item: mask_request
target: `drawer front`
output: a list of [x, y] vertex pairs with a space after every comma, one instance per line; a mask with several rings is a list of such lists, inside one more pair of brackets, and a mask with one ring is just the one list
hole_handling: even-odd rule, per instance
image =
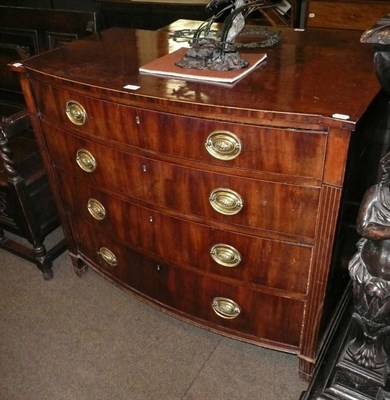
[[[236, 225], [313, 238], [315, 233], [316, 216], [320, 192], [319, 188], [297, 186], [257, 180], [187, 168], [174, 164], [158, 161], [121, 152], [78, 138], [67, 135], [60, 131], [48, 128], [45, 132], [46, 139], [55, 164], [68, 170], [75, 177], [85, 180], [92, 185], [110, 188], [124, 194], [155, 205], [188, 214]], [[82, 149], [92, 155], [95, 163], [93, 172], [89, 173], [80, 168], [76, 161], [76, 155]]]
[[[298, 347], [303, 313], [304, 303], [298, 300], [268, 295], [254, 291], [244, 285], [235, 285], [194, 272], [166, 265], [131, 250], [113, 241], [110, 237], [98, 234], [92, 230], [88, 230], [86, 225], [82, 225], [76, 234], [80, 246], [80, 250], [107, 275], [150, 299], [166, 306], [189, 318], [199, 320], [214, 328], [234, 335], [247, 337], [257, 341], [265, 341], [292, 347]], [[115, 256], [115, 266], [110, 257], [108, 263], [101, 257], [107, 249]]]
[[[44, 119], [65, 127], [71, 127], [93, 136], [140, 147], [172, 156], [218, 165], [248, 170], [253, 170], [322, 179], [327, 137], [324, 132], [316, 132], [271, 128], [204, 120], [136, 109], [127, 106], [119, 105], [69, 92], [40, 84], [33, 87], [37, 94], [40, 111]], [[85, 122], [79, 123], [81, 113], [85, 113]], [[75, 121], [71, 122], [73, 112]]]
[[306, 177], [322, 178], [326, 144], [326, 134], [322, 132], [315, 132], [261, 127], [182, 117], [148, 111], [138, 110], [140, 135], [145, 137], [145, 146], [150, 150], [179, 157], [201, 161], [213, 164], [242, 169], [246, 169]]
[[130, 107], [122, 106], [102, 100], [96, 100], [92, 98], [52, 87], [32, 81], [33, 86], [41, 116], [46, 120], [63, 127], [66, 129], [70, 128], [75, 129], [92, 136], [114, 141], [121, 142], [139, 147], [143, 147], [144, 144], [143, 139], [138, 133], [137, 118], [136, 110]]
[[74, 190], [74, 181], [67, 176], [60, 179], [66, 206], [70, 213], [75, 232], [78, 225], [87, 224], [93, 229], [110, 232], [121, 242], [141, 251], [146, 252], [174, 264], [195, 268], [214, 275], [233, 278], [291, 292], [305, 294], [306, 291], [312, 251], [311, 247], [278, 241], [274, 241], [217, 229], [176, 218], [116, 198], [87, 185], [76, 184], [82, 190]]

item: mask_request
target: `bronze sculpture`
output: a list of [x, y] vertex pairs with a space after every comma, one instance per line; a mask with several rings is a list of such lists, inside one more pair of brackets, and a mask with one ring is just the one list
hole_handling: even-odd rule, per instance
[[[385, 381], [387, 376], [388, 357], [384, 345], [385, 337], [390, 334], [390, 151], [381, 160], [382, 176], [379, 183], [369, 188], [365, 194], [360, 207], [356, 227], [357, 231], [362, 237], [357, 244], [358, 251], [350, 261], [349, 270], [353, 285], [354, 312], [353, 317], [358, 324], [358, 328], [346, 351], [346, 357], [358, 365], [380, 373]], [[379, 81], [386, 91], [390, 93], [390, 15], [383, 18], [371, 29], [365, 32], [361, 38], [361, 42], [373, 44], [376, 51], [374, 55], [375, 70]]]
[[[176, 63], [177, 66], [188, 69], [203, 69], [210, 70], [225, 71], [244, 68], [248, 66], [248, 62], [242, 58], [238, 50], [239, 46], [236, 40], [244, 28], [246, 18], [255, 11], [264, 8], [277, 7], [278, 3], [270, 5], [261, 0], [211, 0], [205, 8], [210, 11], [214, 12], [210, 18], [199, 26], [193, 33], [189, 39], [190, 43], [190, 48], [181, 60]], [[265, 29], [259, 29], [256, 34], [264, 37], [264, 41], [251, 43], [246, 47], [265, 47], [272, 46], [280, 41], [280, 32], [271, 32]], [[221, 31], [217, 31], [212, 28], [213, 23], [227, 12], [229, 12], [223, 23]], [[173, 39], [181, 38], [183, 32], [177, 32]], [[219, 11], [218, 8], [227, 3], [228, 4]]]
[[388, 15], [379, 20], [374, 27], [363, 34], [360, 42], [373, 44], [375, 50], [374, 59], [375, 69], [377, 77], [383, 88], [390, 94], [390, 13]]
[[381, 166], [383, 170], [383, 175], [380, 182], [367, 190], [361, 204], [357, 221], [357, 231], [362, 236], [357, 245], [358, 251], [350, 261], [349, 270], [353, 285], [353, 296], [355, 308], [353, 315], [354, 320], [358, 323], [357, 333], [349, 345], [346, 354], [354, 362], [362, 366], [379, 372], [383, 375], [387, 375], [387, 356], [384, 346], [384, 340], [390, 332], [390, 190], [390, 152], [381, 161]]

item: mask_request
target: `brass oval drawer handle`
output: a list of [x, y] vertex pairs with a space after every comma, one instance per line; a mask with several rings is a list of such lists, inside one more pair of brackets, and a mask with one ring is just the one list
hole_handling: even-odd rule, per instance
[[83, 106], [79, 103], [75, 101], [71, 100], [66, 103], [65, 111], [68, 118], [73, 124], [80, 126], [84, 124], [86, 124], [85, 123], [87, 119], [87, 114]]
[[225, 267], [232, 268], [236, 267], [240, 264], [242, 259], [239, 251], [232, 246], [225, 244], [216, 244], [211, 247], [210, 252], [211, 257], [220, 265]]
[[78, 149], [76, 155], [76, 161], [80, 168], [86, 172], [91, 173], [96, 169], [97, 165], [97, 163], [94, 157], [88, 150], [84, 149]]
[[106, 216], [106, 211], [104, 206], [97, 200], [93, 198], [90, 198], [87, 204], [87, 208], [92, 217], [99, 221], [103, 220]]
[[234, 215], [238, 213], [242, 210], [244, 203], [242, 197], [236, 192], [232, 190], [225, 188], [217, 188], [211, 192], [209, 199], [210, 204], [215, 210], [221, 214], [228, 215]]
[[226, 319], [232, 319], [236, 318], [240, 315], [241, 311], [241, 309], [239, 305], [231, 299], [223, 297], [215, 297], [212, 302], [212, 308], [215, 313], [220, 317]]
[[111, 266], [113, 266], [113, 267], [117, 265], [117, 259], [113, 252], [107, 248], [105, 247], [101, 247], [97, 253], [103, 260], [105, 262]]
[[217, 159], [222, 160], [232, 160], [236, 158], [241, 152], [242, 147], [240, 140], [233, 132], [227, 131], [222, 130], [220, 131], [215, 131], [209, 134], [205, 143], [206, 150], [208, 151], [210, 155]]

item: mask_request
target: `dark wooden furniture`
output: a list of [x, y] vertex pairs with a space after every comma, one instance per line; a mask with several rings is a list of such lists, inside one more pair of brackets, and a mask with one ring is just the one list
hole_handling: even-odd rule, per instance
[[177, 25], [154, 32], [115, 28], [26, 61], [17, 67], [42, 154], [57, 201], [75, 270], [80, 273], [88, 266], [150, 303], [168, 312], [217, 332], [263, 346], [295, 353], [300, 357], [300, 374], [307, 378], [312, 372], [322, 342], [333, 319], [348, 278], [344, 262], [354, 251], [355, 239], [348, 247], [350, 231], [349, 216], [354, 220], [362, 193], [376, 174], [375, 168], [382, 151], [383, 134], [364, 129], [366, 120], [382, 121], [376, 98], [380, 88], [373, 73], [370, 49], [360, 44], [358, 32], [319, 30], [301, 32], [285, 29], [280, 45], [267, 50], [268, 61], [233, 86], [206, 83], [140, 74], [139, 67], [175, 49], [179, 45], [168, 38]]
[[186, 19], [203, 20], [207, 19], [206, 8], [206, 2], [201, 3], [187, 4], [178, 3], [144, 2], [102, 0], [97, 0], [104, 20], [104, 26], [109, 27], [128, 27], [132, 28], [153, 30], [161, 28], [179, 19]]
[[[260, 12], [264, 17], [271, 25], [284, 26], [296, 27], [300, 27], [300, 15], [302, 11], [301, 6], [302, 1], [298, 0], [286, 0], [281, 7], [275, 7], [264, 9]], [[265, 4], [272, 5], [279, 2], [271, 0], [266, 0]]]
[[[1, 158], [0, 179], [0, 247], [35, 263], [42, 272], [45, 279], [50, 279], [52, 275], [51, 267], [53, 259], [66, 249], [66, 242], [61, 239], [51, 245], [47, 252], [44, 242], [48, 234], [60, 225], [59, 216], [49, 186], [45, 171], [32, 130], [29, 116], [25, 108], [24, 99], [17, 75], [9, 70], [8, 64], [22, 61], [28, 57], [49, 50], [97, 31], [98, 27], [98, 18], [95, 12], [76, 12], [0, 6], [0, 154]], [[27, 240], [27, 244], [13, 237], [10, 232]]]
[[[47, 235], [60, 225], [57, 210], [49, 186], [38, 148], [34, 138], [28, 113], [24, 110], [3, 119], [0, 125], [0, 155], [2, 163], [0, 169], [0, 247], [36, 264], [42, 272], [44, 279], [52, 279], [52, 261], [66, 249], [66, 242], [62, 237], [50, 246], [48, 251], [44, 242]], [[29, 244], [25, 244], [6, 235], [5, 230], [28, 240]]]
[[86, 36], [99, 30], [98, 12], [65, 11], [20, 7], [0, 6], [0, 115], [10, 116], [10, 112], [20, 109], [24, 106], [24, 102], [17, 76], [10, 71], [7, 65], [24, 59], [59, 46], [63, 44]]
[[369, 28], [382, 17], [390, 13], [390, 4], [388, 0], [309, 0], [307, 19], [307, 26], [312, 27], [316, 27], [336, 29], [351, 29], [364, 31]]
[[[179, 19], [204, 20], [211, 16], [206, 10], [207, 0], [199, 0], [183, 2], [179, 1], [166, 2], [154, 1], [109, 0], [96, 0], [100, 7], [104, 19], [104, 23], [106, 27], [116, 26], [143, 29], [159, 29]], [[266, 25], [273, 25], [290, 26], [294, 27], [299, 25], [300, 15], [301, 10], [299, 1], [293, 0], [287, 0], [290, 5], [288, 9], [283, 9], [270, 8], [259, 11], [251, 15], [252, 21], [257, 20], [258, 23]], [[270, 5], [276, 2], [272, 0], [263, 0]], [[221, 8], [227, 3], [222, 3]]]

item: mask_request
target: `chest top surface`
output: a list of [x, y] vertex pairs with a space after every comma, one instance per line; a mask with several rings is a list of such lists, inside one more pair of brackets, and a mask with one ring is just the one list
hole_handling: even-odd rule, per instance
[[[139, 67], [177, 49], [180, 45], [169, 38], [176, 25], [157, 31], [148, 31], [117, 28], [112, 28], [101, 33], [25, 61], [24, 65], [31, 73], [38, 72], [41, 79], [57, 81], [61, 84], [76, 87], [81, 83], [92, 93], [99, 93], [99, 97], [130, 104], [147, 104], [168, 111], [171, 106], [179, 113], [185, 113], [189, 110], [211, 112], [216, 117], [224, 112], [228, 114], [233, 110], [241, 114], [245, 123], [245, 116], [255, 119], [265, 116], [269, 120], [299, 119], [332, 126], [352, 126], [357, 122], [379, 90], [372, 64], [373, 51], [370, 46], [360, 43], [360, 33], [343, 31], [314, 29], [303, 32], [290, 29], [282, 30], [282, 41], [273, 48], [256, 50], [267, 53], [267, 60], [244, 78], [232, 85], [210, 83], [149, 75], [139, 73]], [[349, 116], [345, 121], [333, 117], [334, 113]], [[139, 90], [125, 89], [126, 84], [139, 86]]]

